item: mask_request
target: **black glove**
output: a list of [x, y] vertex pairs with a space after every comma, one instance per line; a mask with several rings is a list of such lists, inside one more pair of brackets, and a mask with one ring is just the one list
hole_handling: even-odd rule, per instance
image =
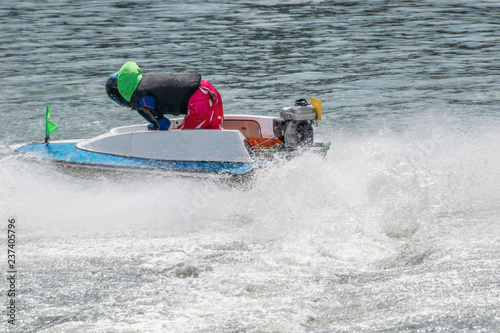
[[[138, 106], [137, 108], [137, 112], [145, 119], [152, 124], [148, 126], [148, 129], [152, 130], [156, 130], [158, 128], [159, 124], [157, 117], [153, 113], [148, 107], [142, 106]], [[152, 128], [149, 127], [152, 125]]]

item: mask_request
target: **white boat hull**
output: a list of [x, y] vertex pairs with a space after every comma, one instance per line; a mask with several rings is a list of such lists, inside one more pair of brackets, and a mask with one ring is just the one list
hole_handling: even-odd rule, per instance
[[[54, 163], [65, 168], [98, 171], [138, 172], [147, 171], [184, 175], [205, 174], [214, 174], [240, 177], [248, 175], [271, 153], [276, 152], [275, 145], [282, 142], [275, 137], [273, 125], [274, 117], [242, 115], [225, 115], [223, 130], [177, 130], [178, 126], [182, 123], [182, 119], [172, 119], [172, 127], [167, 131], [149, 131], [146, 124], [113, 128], [109, 132], [90, 139], [58, 141], [20, 145], [12, 147], [18, 152], [33, 158]], [[308, 145], [325, 153], [329, 146]]]

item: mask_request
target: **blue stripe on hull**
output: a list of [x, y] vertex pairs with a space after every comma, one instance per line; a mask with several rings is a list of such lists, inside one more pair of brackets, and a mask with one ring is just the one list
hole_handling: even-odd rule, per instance
[[124, 168], [162, 169], [176, 171], [209, 172], [214, 172], [238, 174], [243, 174], [250, 170], [256, 163], [205, 162], [199, 161], [175, 161], [157, 160], [127, 157], [106, 154], [87, 151], [76, 148], [76, 142], [71, 142], [59, 143], [55, 142], [47, 144], [28, 144], [17, 148], [17, 151], [27, 155], [64, 163], [102, 166]]

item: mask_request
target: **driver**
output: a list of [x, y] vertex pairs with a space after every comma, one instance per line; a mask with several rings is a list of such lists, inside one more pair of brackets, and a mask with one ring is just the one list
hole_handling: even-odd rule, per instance
[[105, 84], [107, 94], [113, 101], [122, 106], [127, 106], [135, 110], [150, 123], [147, 129], [154, 130], [168, 130], [172, 122], [163, 115], [170, 114], [177, 116], [181, 114], [185, 115], [180, 129], [222, 129], [223, 117], [223, 106], [220, 94], [208, 81], [202, 80], [200, 74], [143, 74], [136, 62], [126, 62], [119, 71], [110, 75]]

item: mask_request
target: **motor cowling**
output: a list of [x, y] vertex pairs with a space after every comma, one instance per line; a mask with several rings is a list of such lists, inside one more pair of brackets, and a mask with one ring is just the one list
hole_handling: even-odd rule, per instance
[[285, 148], [292, 149], [313, 144], [313, 129], [312, 124], [315, 119], [317, 119], [315, 108], [304, 99], [297, 99], [294, 105], [289, 107], [283, 108], [280, 112], [280, 118], [273, 119], [273, 127], [274, 135], [284, 143]]

